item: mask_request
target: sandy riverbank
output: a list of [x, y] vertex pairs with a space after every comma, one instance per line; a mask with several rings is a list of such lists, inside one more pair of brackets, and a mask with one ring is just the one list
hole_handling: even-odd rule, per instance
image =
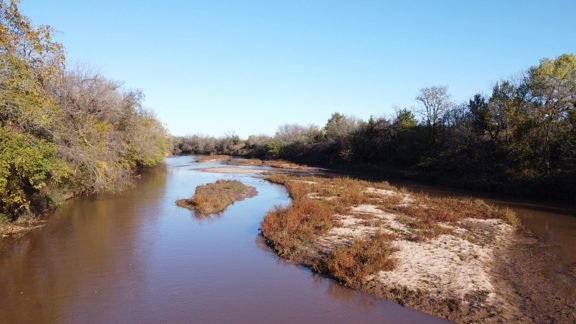
[[251, 173], [258, 174], [270, 172], [270, 171], [258, 169], [239, 168], [229, 167], [211, 167], [209, 168], [204, 168], [190, 169], [192, 170], [205, 172], [220, 173]]
[[[352, 180], [333, 180], [282, 176], [270, 180], [286, 185], [294, 200], [293, 207], [270, 212], [262, 224], [263, 235], [280, 256], [333, 277], [348, 286], [374, 294], [413, 308], [459, 322], [571, 322], [576, 319], [573, 301], [557, 294], [555, 288], [541, 272], [545, 261], [528, 251], [539, 243], [515, 227], [517, 220], [510, 211], [497, 209], [480, 201], [459, 201], [452, 199], [435, 199], [399, 190], [390, 186]], [[375, 249], [370, 243], [383, 235], [387, 238]], [[381, 250], [387, 250], [387, 255], [378, 255]], [[321, 220], [311, 218], [323, 215]], [[387, 268], [378, 270], [379, 265]]]

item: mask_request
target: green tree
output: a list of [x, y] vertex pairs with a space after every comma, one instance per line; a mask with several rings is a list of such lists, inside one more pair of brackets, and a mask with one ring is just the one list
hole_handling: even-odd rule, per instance
[[545, 58], [540, 61], [540, 65], [531, 67], [528, 73], [528, 86], [531, 92], [531, 116], [536, 126], [537, 124], [536, 141], [547, 172], [551, 171], [553, 160], [563, 159], [568, 155], [573, 154], [576, 139], [573, 135], [575, 125], [573, 119], [576, 102], [576, 56], [572, 54], [565, 54], [553, 59]]
[[44, 188], [50, 183], [59, 183], [68, 175], [70, 171], [66, 164], [57, 156], [57, 147], [53, 144], [41, 139], [37, 139], [32, 136], [23, 134], [14, 129], [3, 126], [0, 130], [0, 213], [12, 215], [13, 218], [30, 210], [31, 196]]

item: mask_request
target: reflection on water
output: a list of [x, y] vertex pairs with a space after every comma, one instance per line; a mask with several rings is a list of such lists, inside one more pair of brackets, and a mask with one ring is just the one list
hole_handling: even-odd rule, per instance
[[[121, 200], [116, 197], [71, 200], [54, 214], [46, 228], [26, 236], [0, 259], [0, 322], [10, 323], [56, 321], [62, 318], [62, 311], [79, 296], [96, 295], [100, 293], [99, 286], [103, 284], [114, 287], [124, 281], [137, 282], [143, 277], [137, 266], [133, 267], [134, 271], [125, 271], [124, 267], [132, 266], [138, 262], [138, 258], [132, 252], [142, 228], [147, 223], [141, 223], [133, 211], [133, 206], [154, 210], [155, 206], [150, 202], [158, 198], [162, 193], [165, 181], [164, 173], [161, 167], [149, 173], [142, 183], [148, 190], [124, 194]], [[153, 222], [155, 218], [149, 218], [148, 222]]]
[[[163, 166], [150, 170], [134, 190], [119, 194], [72, 200], [57, 210], [44, 229], [32, 233], [3, 251], [0, 257], [0, 323], [152, 323], [291, 322], [379, 322], [404, 323], [443, 322], [434, 317], [347, 289], [304, 268], [281, 261], [266, 246], [258, 235], [258, 227], [263, 215], [275, 205], [289, 205], [288, 195], [282, 187], [245, 174], [214, 174], [195, 171], [189, 168], [217, 166], [219, 162], [192, 164], [193, 157], [168, 158]], [[220, 215], [203, 218], [195, 217], [192, 211], [175, 206], [175, 200], [192, 196], [196, 186], [214, 181], [221, 178], [239, 180], [258, 188], [258, 196], [235, 203]]]

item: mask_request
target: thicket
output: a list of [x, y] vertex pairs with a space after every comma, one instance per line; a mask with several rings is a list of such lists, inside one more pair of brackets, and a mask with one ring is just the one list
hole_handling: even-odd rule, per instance
[[388, 174], [392, 170], [398, 174], [409, 174], [454, 185], [518, 195], [575, 200], [576, 192], [576, 55], [565, 54], [553, 59], [545, 58], [513, 80], [504, 80], [497, 83], [489, 95], [477, 94], [466, 103], [453, 103], [446, 87], [435, 86], [421, 89], [416, 97], [417, 107], [398, 109], [392, 118], [371, 118], [365, 122], [337, 113], [333, 114], [324, 127], [292, 125], [281, 125], [274, 137], [251, 136], [245, 141], [234, 135], [219, 138], [196, 136], [175, 138], [174, 153], [180, 153], [241, 155], [262, 158], [280, 158], [323, 166], [358, 167]]
[[19, 12], [18, 1], [0, 1], [0, 218], [14, 220], [24, 214], [36, 214], [63, 200], [66, 196], [121, 189], [131, 183], [131, 175], [138, 168], [155, 165], [163, 159], [169, 147], [168, 136], [164, 128], [151, 113], [142, 108], [142, 94], [138, 91], [123, 89], [120, 83], [109, 80], [99, 75], [65, 69], [64, 47], [53, 39], [53, 30], [48, 26], [35, 26]]

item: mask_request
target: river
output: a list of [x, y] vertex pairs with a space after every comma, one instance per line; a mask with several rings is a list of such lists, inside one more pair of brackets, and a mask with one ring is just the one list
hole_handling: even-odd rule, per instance
[[[288, 205], [290, 201], [285, 188], [246, 174], [220, 174], [197, 171], [192, 168], [218, 166], [219, 162], [194, 163], [194, 156], [167, 158], [161, 166], [146, 171], [134, 189], [125, 192], [70, 200], [55, 211], [44, 228], [35, 231], [1, 249], [0, 262], [0, 323], [297, 323], [444, 323], [441, 319], [343, 287], [304, 268], [284, 262], [268, 249], [258, 235], [258, 227], [265, 213], [276, 205]], [[239, 180], [257, 188], [258, 195], [236, 203], [219, 216], [197, 217], [192, 211], [175, 206], [175, 200], [191, 197], [197, 185], [212, 182], [222, 178]]]

